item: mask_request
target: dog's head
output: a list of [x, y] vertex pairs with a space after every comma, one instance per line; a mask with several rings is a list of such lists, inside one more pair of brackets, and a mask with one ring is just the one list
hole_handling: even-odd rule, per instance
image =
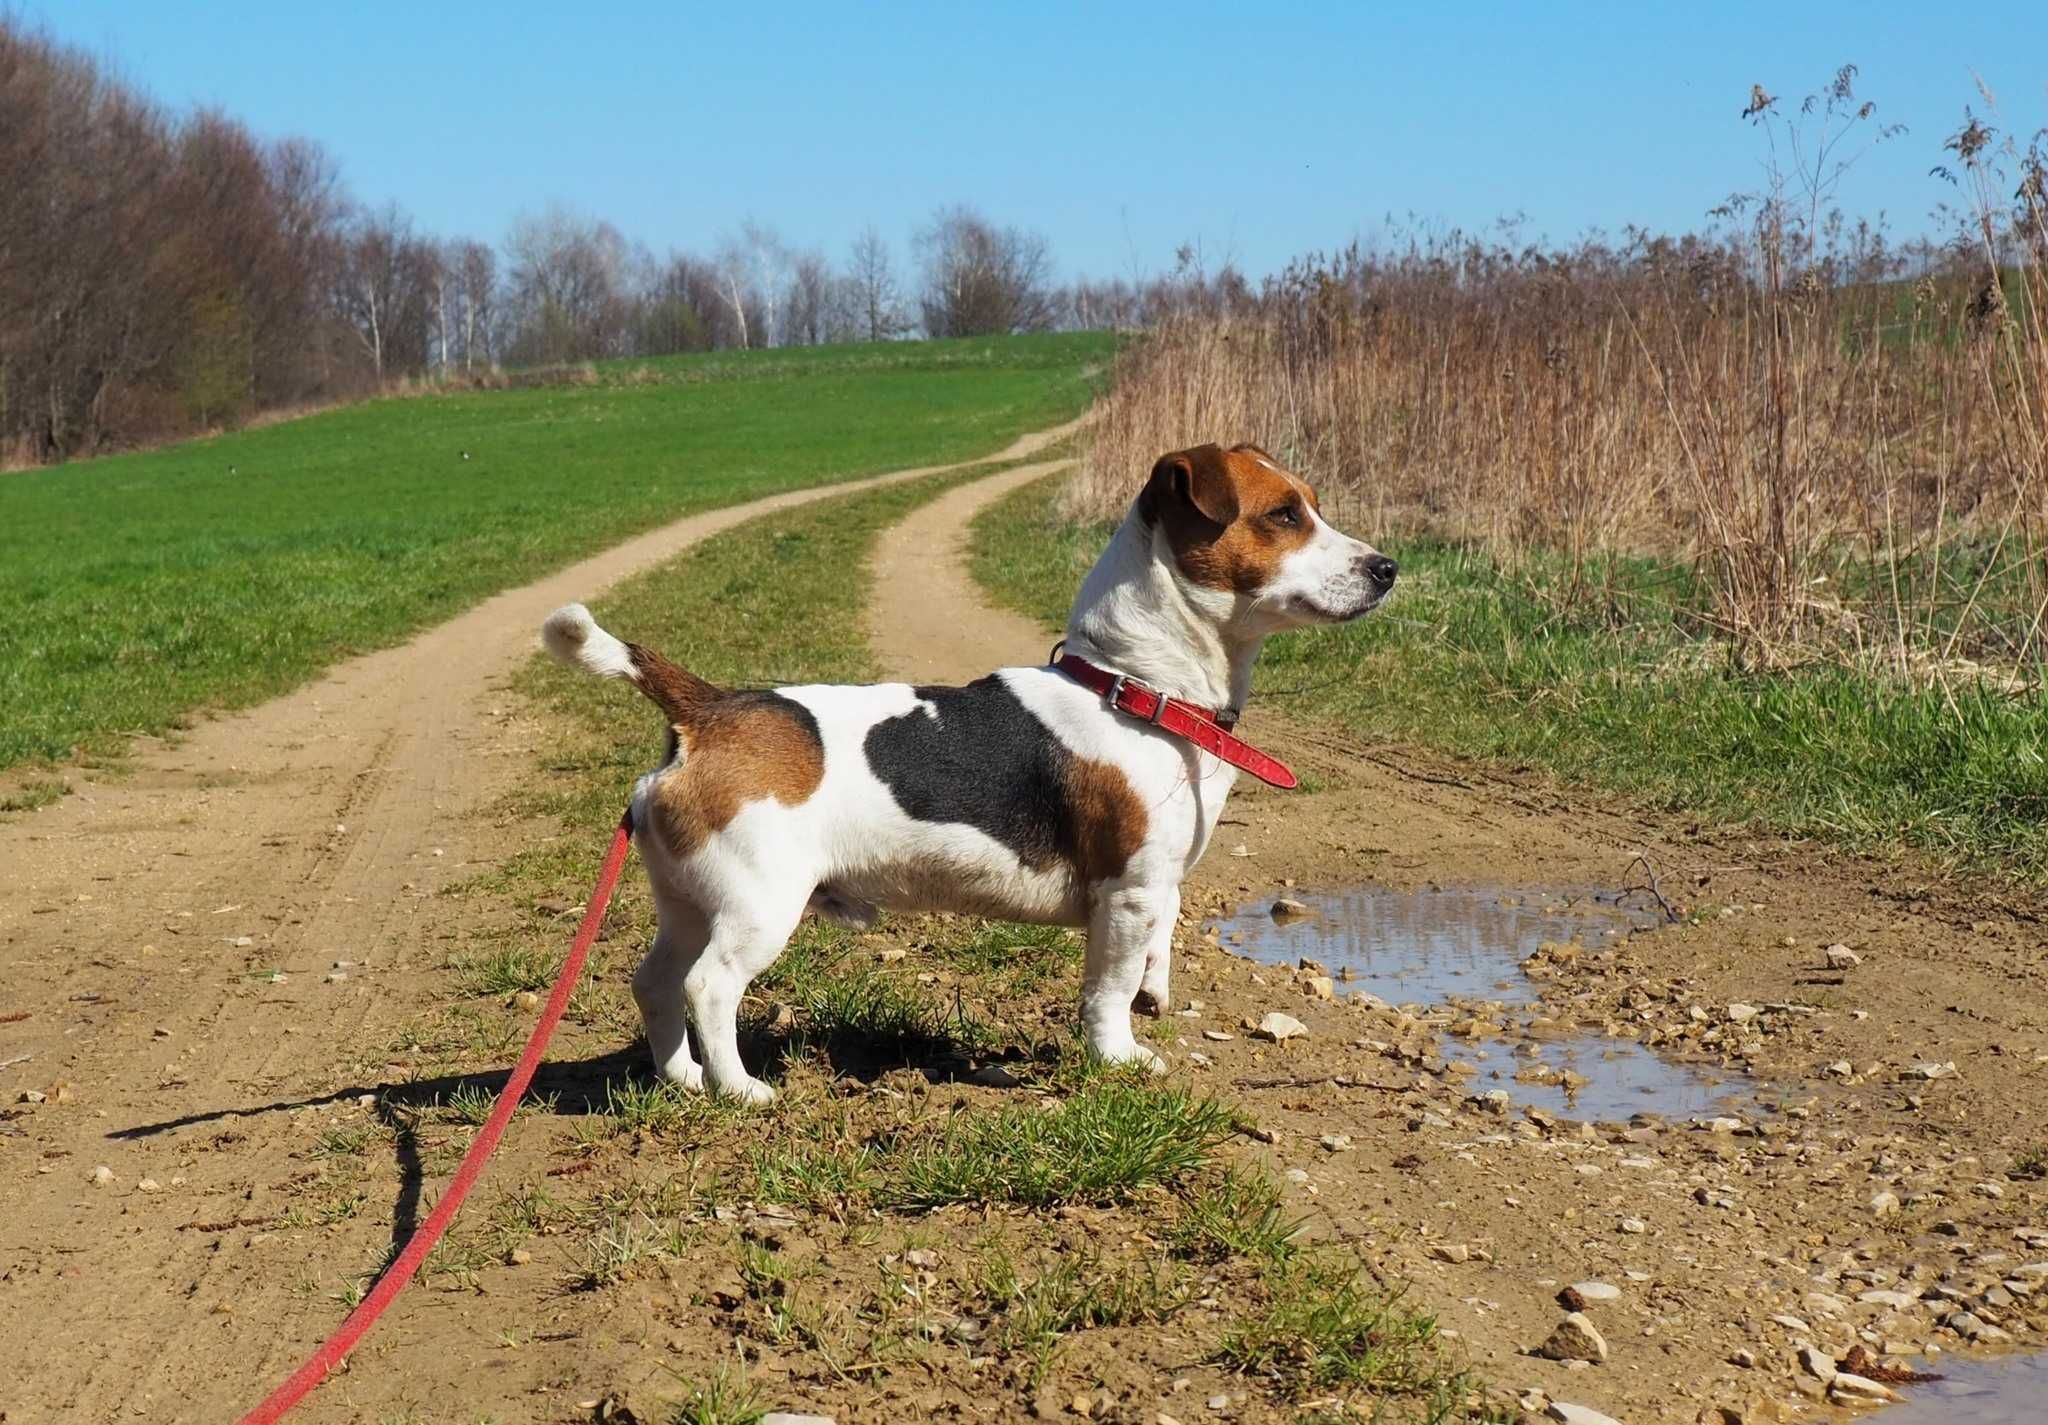
[[1159, 459], [1137, 503], [1138, 513], [1170, 550], [1175, 575], [1202, 606], [1211, 608], [1219, 617], [1258, 635], [1309, 624], [1340, 623], [1362, 616], [1383, 600], [1394, 584], [1398, 565], [1369, 545], [1341, 533], [1322, 518], [1315, 490], [1256, 446], [1240, 445], [1227, 449], [1211, 444], [1170, 453]]

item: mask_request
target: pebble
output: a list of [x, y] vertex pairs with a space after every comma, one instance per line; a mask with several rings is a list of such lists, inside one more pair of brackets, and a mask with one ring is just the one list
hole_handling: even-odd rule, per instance
[[1312, 975], [1304, 978], [1302, 982], [1305, 990], [1312, 998], [1331, 1002], [1335, 997], [1335, 982], [1332, 977], [1325, 975]]
[[1743, 1369], [1752, 1369], [1756, 1366], [1757, 1358], [1755, 1353], [1743, 1347], [1731, 1353], [1727, 1359], [1729, 1363]]
[[1826, 947], [1824, 954], [1824, 962], [1825, 968], [1838, 970], [1851, 968], [1861, 963], [1861, 956], [1847, 946], [1839, 943]]
[[1222, 1412], [1228, 1410], [1231, 1401], [1227, 1394], [1217, 1394], [1208, 1397], [1205, 1403], [1207, 1409], [1213, 1412]]
[[1831, 1403], [1883, 1403], [1896, 1402], [1902, 1399], [1898, 1392], [1879, 1382], [1849, 1372], [1838, 1372], [1828, 1383], [1828, 1393]]
[[1608, 1347], [1603, 1337], [1583, 1313], [1573, 1312], [1564, 1317], [1534, 1354], [1550, 1360], [1604, 1363], [1608, 1357]]
[[775, 1411], [771, 1411], [759, 1417], [759, 1425], [835, 1425], [833, 1417], [824, 1415]]
[[1729, 1021], [1736, 1024], [1743, 1024], [1755, 1018], [1761, 1012], [1758, 1006], [1737, 1002], [1729, 1004], [1726, 1008], [1726, 1014]]
[[1618, 1222], [1618, 1228], [1622, 1233], [1632, 1235], [1640, 1235], [1647, 1232], [1647, 1225], [1645, 1221], [1639, 1218], [1625, 1217]]
[[1902, 1071], [1901, 1077], [1909, 1079], [1932, 1081], [1955, 1076], [1958, 1071], [1954, 1061], [1942, 1062], [1924, 1061], [1915, 1064]]
[[1572, 1283], [1571, 1290], [1577, 1292], [1581, 1299], [1589, 1303], [1602, 1302], [1611, 1302], [1619, 1299], [1621, 1295], [1620, 1289], [1608, 1283], [1596, 1280], [1588, 1280]]
[[1900, 1201], [1896, 1194], [1886, 1190], [1873, 1195], [1869, 1201], [1870, 1210], [1878, 1217], [1885, 1217], [1896, 1214], [1900, 1208]]
[[90, 1181], [96, 1186], [105, 1186], [115, 1181], [116, 1174], [109, 1166], [99, 1165], [94, 1168], [88, 1176]]
[[146, 1177], [138, 1182], [137, 1187], [138, 1191], [145, 1193], [156, 1193], [162, 1190], [161, 1184], [154, 1179]]
[[1561, 1401], [1552, 1401], [1545, 1410], [1546, 1417], [1563, 1425], [1622, 1425], [1618, 1420], [1590, 1407]]
[[1809, 1345], [1800, 1349], [1798, 1357], [1803, 1368], [1824, 1384], [1831, 1382], [1839, 1373], [1837, 1362], [1832, 1355], [1816, 1346]]
[[1918, 1294], [1902, 1291], [1878, 1289], [1866, 1291], [1858, 1295], [1857, 1300], [1862, 1303], [1884, 1306], [1896, 1309], [1902, 1309], [1915, 1305], [1919, 1299]]
[[1205, 1028], [1202, 1032], [1205, 1039], [1215, 1042], [1227, 1042], [1235, 1039], [1235, 1035], [1219, 1029]]
[[1308, 905], [1296, 899], [1283, 897], [1275, 901], [1270, 908], [1271, 917], [1278, 922], [1285, 922], [1309, 917], [1315, 914]]
[[1323, 1148], [1333, 1153], [1348, 1151], [1353, 1147], [1351, 1138], [1348, 1134], [1336, 1133], [1322, 1135], [1319, 1141]]
[[1019, 1087], [1022, 1081], [1015, 1073], [1003, 1065], [991, 1064], [976, 1069], [967, 1076], [967, 1081], [977, 1086], [1006, 1089]]
[[1274, 1011], [1263, 1016], [1254, 1032], [1254, 1037], [1274, 1042], [1282, 1042], [1286, 1040], [1307, 1035], [1308, 1031], [1301, 1021], [1285, 1013]]
[[1430, 1252], [1438, 1260], [1453, 1264], [1464, 1264], [1470, 1259], [1470, 1248], [1465, 1244], [1456, 1244], [1440, 1243], [1432, 1246]]
[[542, 1004], [539, 994], [529, 990], [522, 990], [511, 996], [510, 1006], [524, 1013], [537, 1012]]

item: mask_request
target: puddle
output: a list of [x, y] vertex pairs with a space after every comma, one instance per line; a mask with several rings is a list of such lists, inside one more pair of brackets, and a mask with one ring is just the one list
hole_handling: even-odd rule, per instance
[[1960, 1361], [1945, 1357], [1935, 1362], [1916, 1362], [1918, 1368], [1940, 1372], [1946, 1377], [1941, 1381], [1902, 1387], [1907, 1402], [1884, 1410], [1871, 1419], [1881, 1425], [2038, 1425], [2044, 1415], [2043, 1398], [2048, 1395], [2048, 1355], [2022, 1355], [1990, 1360]]
[[[1520, 962], [1545, 941], [1578, 942], [1592, 950], [1632, 931], [1654, 927], [1660, 918], [1583, 895], [1467, 889], [1404, 892], [1360, 888], [1333, 893], [1296, 895], [1314, 913], [1282, 923], [1272, 919], [1270, 899], [1245, 905], [1234, 915], [1211, 922], [1235, 951], [1290, 968], [1303, 958], [1316, 960], [1340, 977], [1339, 992], [1368, 992], [1392, 1004], [1440, 1006], [1453, 1000], [1490, 1000], [1525, 1008], [1539, 1000], [1538, 987], [1520, 970]], [[1565, 1035], [1446, 1042], [1445, 1057], [1476, 1062], [1481, 1072], [1467, 1081], [1470, 1093], [1505, 1088], [1513, 1101], [1571, 1119], [1620, 1122], [1641, 1111], [1679, 1120], [1724, 1111], [1750, 1092], [1748, 1080], [1713, 1067], [1668, 1060], [1627, 1040], [1576, 1031]], [[1516, 1075], [1540, 1067], [1584, 1077], [1579, 1086], [1518, 1081]]]

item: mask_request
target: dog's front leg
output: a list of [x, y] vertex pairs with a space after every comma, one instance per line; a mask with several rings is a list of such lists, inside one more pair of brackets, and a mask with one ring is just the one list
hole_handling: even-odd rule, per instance
[[1160, 994], [1165, 995], [1164, 975], [1179, 902], [1178, 886], [1097, 887], [1091, 908], [1082, 997], [1084, 1037], [1092, 1053], [1110, 1063], [1139, 1063], [1161, 1072], [1167, 1065], [1159, 1055], [1138, 1043], [1132, 1031], [1131, 1010], [1154, 957], [1158, 955]]

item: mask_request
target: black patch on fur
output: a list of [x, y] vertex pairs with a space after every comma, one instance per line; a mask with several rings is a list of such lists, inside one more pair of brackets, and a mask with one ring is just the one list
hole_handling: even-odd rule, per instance
[[971, 825], [1013, 851], [1025, 865], [1039, 871], [1059, 860], [1074, 861], [1079, 839], [1064, 785], [1072, 754], [999, 678], [991, 675], [964, 687], [916, 687], [916, 696], [938, 709], [936, 718], [921, 707], [871, 727], [863, 744], [868, 763], [905, 813], [920, 821]]

